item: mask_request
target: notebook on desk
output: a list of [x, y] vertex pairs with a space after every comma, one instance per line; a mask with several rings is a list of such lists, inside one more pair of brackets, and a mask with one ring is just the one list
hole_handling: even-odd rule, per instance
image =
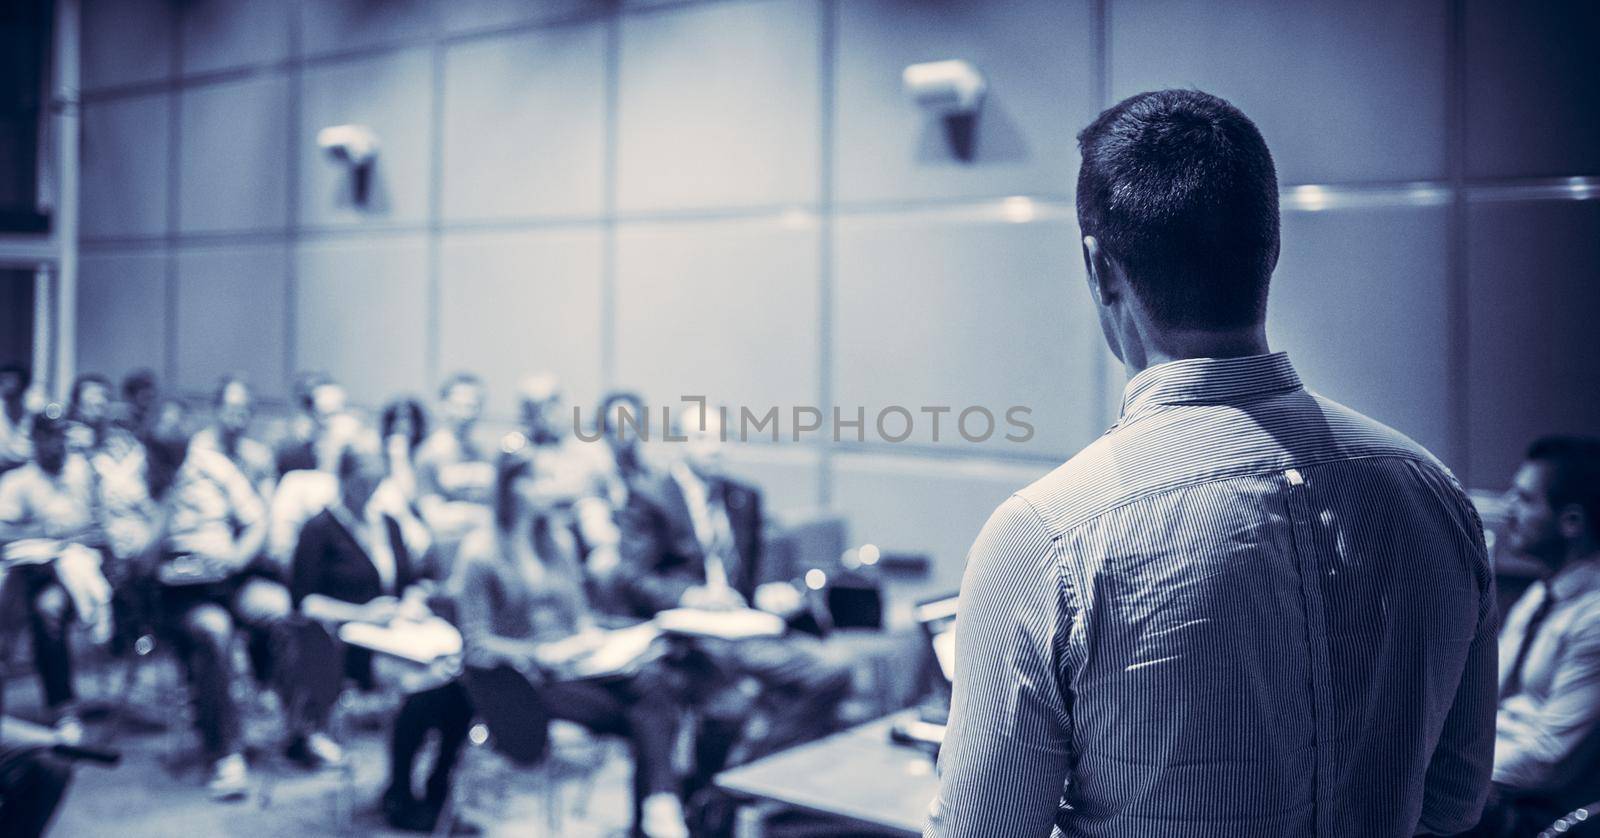
[[684, 636], [734, 640], [782, 636], [787, 626], [782, 618], [759, 610], [744, 608], [713, 610], [686, 608], [664, 610], [656, 615], [655, 622], [662, 632]]

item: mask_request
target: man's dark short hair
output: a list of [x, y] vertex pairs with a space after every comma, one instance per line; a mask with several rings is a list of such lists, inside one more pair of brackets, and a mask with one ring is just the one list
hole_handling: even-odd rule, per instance
[[1550, 435], [1536, 440], [1529, 448], [1526, 455], [1528, 461], [1546, 464], [1549, 469], [1549, 479], [1546, 489], [1551, 508], [1557, 511], [1574, 503], [1583, 510], [1591, 536], [1600, 534], [1600, 439], [1591, 437]]
[[22, 365], [14, 363], [7, 363], [0, 366], [0, 377], [8, 374], [17, 376], [20, 381], [22, 390], [26, 390], [32, 385], [32, 377], [30, 369]]
[[314, 393], [320, 387], [337, 383], [333, 377], [326, 372], [318, 371], [308, 371], [297, 374], [293, 386], [293, 397], [298, 407], [303, 411], [309, 413], [314, 405]]
[[124, 399], [131, 400], [138, 393], [157, 389], [157, 377], [153, 370], [146, 368], [139, 368], [127, 374], [122, 381], [121, 390]]
[[608, 392], [602, 397], [597, 410], [598, 416], [596, 422], [599, 429], [608, 434], [615, 429], [617, 422], [613, 420], [612, 414], [619, 405], [626, 404], [634, 409], [631, 414], [636, 422], [645, 415], [645, 407], [642, 395], [634, 391], [618, 390]]
[[97, 373], [85, 373], [78, 376], [73, 382], [69, 396], [69, 414], [76, 415], [80, 404], [82, 391], [87, 387], [92, 385], [104, 388], [109, 395], [113, 389], [110, 379], [104, 375]]
[[1196, 90], [1165, 90], [1134, 95], [1106, 110], [1077, 136], [1082, 158], [1076, 197], [1081, 232], [1095, 237], [1103, 250], [1125, 269], [1136, 295], [1158, 322], [1177, 328], [1220, 330], [1252, 326], [1264, 319], [1268, 285], [1279, 254], [1278, 188], [1273, 159], [1255, 123], [1225, 100]]

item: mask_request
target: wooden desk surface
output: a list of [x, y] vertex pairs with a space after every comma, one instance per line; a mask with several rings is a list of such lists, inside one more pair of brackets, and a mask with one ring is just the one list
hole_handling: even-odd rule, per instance
[[739, 795], [775, 801], [808, 810], [911, 835], [919, 835], [938, 786], [933, 761], [925, 752], [890, 742], [889, 731], [896, 719], [917, 717], [915, 709], [898, 713], [718, 774], [717, 786]]

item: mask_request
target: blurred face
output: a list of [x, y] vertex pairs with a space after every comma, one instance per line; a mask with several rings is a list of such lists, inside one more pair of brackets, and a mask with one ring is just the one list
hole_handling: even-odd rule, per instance
[[334, 417], [344, 412], [346, 405], [346, 396], [343, 388], [336, 384], [324, 384], [317, 387], [312, 393], [312, 417], [320, 428], [327, 428]]
[[77, 404], [79, 419], [89, 424], [97, 424], [105, 420], [108, 416], [110, 405], [110, 392], [106, 386], [96, 383], [90, 383], [83, 386], [80, 390]]
[[0, 399], [9, 402], [20, 400], [24, 392], [21, 376], [14, 372], [0, 373]]
[[59, 473], [64, 465], [67, 450], [65, 434], [55, 431], [48, 431], [34, 434], [32, 439], [34, 447], [35, 460], [41, 469], [51, 474]]
[[457, 383], [446, 392], [441, 404], [442, 419], [452, 427], [463, 428], [476, 422], [482, 415], [484, 403], [484, 394], [481, 388], [469, 383]]
[[363, 451], [353, 456], [353, 462], [347, 464], [348, 468], [340, 475], [341, 496], [347, 509], [358, 514], [364, 512], [368, 502], [380, 483], [385, 478], [386, 467], [381, 453], [374, 451]]
[[688, 440], [682, 443], [685, 461], [694, 471], [705, 477], [721, 476], [725, 463], [725, 444], [721, 438], [722, 426], [719, 413], [708, 409], [703, 416], [705, 428], [701, 427], [702, 415], [698, 409], [692, 409], [680, 415], [681, 433]]
[[174, 438], [183, 436], [183, 426], [185, 419], [185, 410], [180, 403], [168, 401], [162, 404], [151, 424], [151, 435], [160, 438]]
[[402, 410], [397, 412], [389, 434], [389, 439], [398, 439], [408, 443], [415, 432], [415, 428], [409, 411]]
[[217, 420], [220, 427], [226, 432], [232, 435], [242, 434], [248, 428], [253, 416], [253, 405], [251, 395], [247, 387], [235, 381], [226, 386], [217, 407]]
[[1505, 536], [1507, 548], [1515, 553], [1546, 560], [1559, 560], [1565, 553], [1566, 541], [1560, 528], [1558, 517], [1559, 510], [1552, 508], [1548, 495], [1549, 475], [1549, 464], [1529, 461], [1519, 468], [1507, 493], [1508, 511]]
[[[607, 415], [602, 419], [607, 429], [605, 439], [614, 452], [630, 452], [638, 448], [639, 442], [638, 435], [645, 422], [645, 409], [643, 405], [630, 400], [616, 403], [611, 406]], [[630, 417], [625, 420], [619, 417], [625, 416]]]
[[529, 437], [539, 444], [547, 443], [560, 439], [564, 431], [564, 411], [562, 395], [558, 392], [552, 392], [537, 398], [524, 398], [522, 405], [522, 418]]
[[147, 413], [154, 407], [158, 397], [156, 388], [148, 386], [140, 386], [133, 390], [128, 401], [138, 413]]

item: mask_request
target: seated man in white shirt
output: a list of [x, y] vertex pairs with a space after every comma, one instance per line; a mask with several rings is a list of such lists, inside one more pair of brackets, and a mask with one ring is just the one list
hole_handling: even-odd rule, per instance
[[1496, 794], [1475, 835], [1532, 835], [1565, 813], [1600, 798], [1600, 439], [1548, 436], [1532, 444], [1508, 494], [1508, 519], [1504, 534], [1506, 550], [1538, 560], [1549, 569], [1549, 575], [1530, 587], [1508, 613], [1499, 638], [1500, 701], [1497, 719], [1493, 777]]
[[446, 380], [439, 390], [440, 426], [426, 437], [414, 454], [418, 509], [433, 533], [439, 554], [446, 563], [452, 558], [461, 540], [471, 531], [486, 524], [494, 469], [476, 437], [485, 399], [484, 385], [478, 377], [469, 373], [456, 373]]
[[[89, 620], [96, 615], [81, 613], [68, 583], [74, 578], [56, 566], [70, 547], [98, 549], [105, 541], [94, 515], [94, 483], [87, 460], [67, 450], [64, 421], [42, 414], [31, 424], [33, 461], [0, 477], [0, 571], [0, 642], [7, 647], [25, 623], [30, 631], [34, 664], [42, 682], [45, 701], [60, 731], [70, 739], [81, 735], [81, 726], [72, 708], [76, 698], [67, 633], [75, 618]], [[104, 590], [109, 609], [109, 591], [98, 569], [98, 555], [93, 555], [87, 570]]]

